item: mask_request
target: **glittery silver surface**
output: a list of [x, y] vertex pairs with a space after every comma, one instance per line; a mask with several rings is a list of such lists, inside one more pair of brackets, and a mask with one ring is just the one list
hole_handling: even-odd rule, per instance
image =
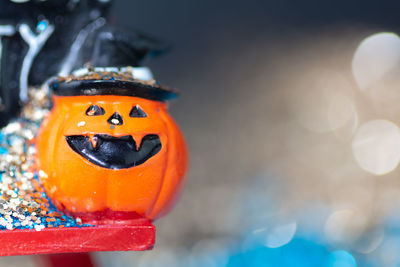
[[58, 211], [48, 198], [39, 182], [34, 166], [34, 156], [36, 151], [34, 143], [34, 139], [39, 129], [40, 124], [45, 116], [49, 112], [51, 104], [49, 95], [46, 86], [41, 88], [31, 88], [29, 96], [29, 101], [23, 109], [19, 118], [10, 123], [0, 131], [0, 229], [5, 229], [9, 230], [18, 229], [34, 229], [39, 231], [45, 228], [58, 227], [80, 227], [82, 224], [79, 218], [75, 219], [65, 215]]

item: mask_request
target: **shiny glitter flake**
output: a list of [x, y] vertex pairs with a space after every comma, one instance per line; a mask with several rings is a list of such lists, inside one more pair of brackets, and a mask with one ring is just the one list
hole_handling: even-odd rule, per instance
[[[0, 230], [27, 229], [33, 229], [37, 231], [41, 231], [45, 228], [62, 227], [81, 227], [86, 225], [82, 224], [81, 220], [75, 219], [64, 214], [57, 210], [46, 195], [40, 183], [34, 167], [34, 156], [36, 152], [33, 140], [37, 132], [44, 117], [49, 111], [51, 105], [47, 87], [41, 88], [31, 88], [28, 102], [23, 109], [19, 118], [11, 122], [7, 126], [0, 130]], [[39, 171], [39, 175], [45, 176], [46, 174]]]

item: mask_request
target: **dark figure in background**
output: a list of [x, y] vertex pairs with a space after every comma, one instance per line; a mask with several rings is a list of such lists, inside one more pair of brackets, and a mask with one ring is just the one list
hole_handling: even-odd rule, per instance
[[134, 32], [121, 32], [107, 25], [107, 16], [111, 4], [109, 0], [0, 0], [0, 127], [6, 125], [10, 119], [18, 115], [20, 108], [28, 98], [28, 85], [40, 85], [53, 76], [60, 75], [67, 75], [72, 71], [82, 67], [87, 63], [96, 67], [104, 67], [137, 66], [147, 54], [157, 54], [163, 51], [165, 47], [162, 43], [156, 40]]

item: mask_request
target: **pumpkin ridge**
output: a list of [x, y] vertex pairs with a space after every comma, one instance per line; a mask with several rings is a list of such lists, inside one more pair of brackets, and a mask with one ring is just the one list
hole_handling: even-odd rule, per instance
[[161, 177], [162, 180], [158, 189], [158, 191], [155, 198], [153, 202], [147, 211], [146, 214], [147, 215], [151, 214], [155, 206], [159, 200], [160, 195], [165, 182], [167, 169], [170, 161], [169, 157], [170, 147], [170, 143], [169, 139], [170, 133], [170, 127], [169, 127], [166, 119], [164, 115], [163, 117], [164, 108], [160, 110], [159, 115], [164, 126], [167, 130], [168, 132], [166, 140], [167, 144], [164, 145], [166, 151], [165, 152], [168, 156], [167, 155], [165, 166], [164, 164], [163, 172]]
[[[178, 199], [184, 183], [185, 177], [184, 175], [178, 176], [180, 177], [175, 177], [176, 181], [170, 180], [174, 178], [168, 176], [168, 171], [171, 167], [171, 165], [176, 165], [176, 158], [173, 157], [174, 153], [178, 152], [180, 154], [180, 149], [184, 149], [183, 157], [187, 157], [186, 145], [181, 132], [177, 125], [173, 119], [166, 110], [161, 110], [160, 115], [167, 127], [169, 139], [168, 148], [168, 153], [167, 160], [166, 167], [164, 170], [163, 180], [158, 194], [155, 202], [152, 207], [147, 214], [151, 219], [156, 219], [153, 217], [159, 217], [166, 213], [171, 207], [171, 203]], [[182, 138], [183, 146], [177, 151], [171, 150], [171, 145], [179, 146], [179, 141], [177, 140]], [[171, 186], [166, 184], [169, 183], [176, 183], [172, 190], [168, 188]], [[187, 160], [186, 162], [186, 166], [184, 166], [183, 174], [187, 173], [186, 172], [187, 166]], [[162, 198], [165, 193], [167, 196], [166, 198]], [[161, 205], [161, 208], [156, 206]], [[173, 139], [174, 143], [171, 142]]]

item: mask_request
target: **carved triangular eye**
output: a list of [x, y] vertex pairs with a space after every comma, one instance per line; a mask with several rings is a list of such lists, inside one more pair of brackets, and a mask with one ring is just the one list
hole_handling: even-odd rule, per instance
[[122, 125], [123, 123], [123, 119], [121, 115], [117, 112], [115, 112], [107, 121], [109, 124], [114, 125]]
[[103, 115], [105, 114], [105, 110], [101, 107], [96, 105], [91, 105], [86, 111], [86, 115], [91, 116], [96, 116]]
[[141, 117], [139, 118], [147, 117], [147, 114], [140, 108], [141, 107], [137, 105], [133, 107], [130, 112], [129, 116], [132, 117]]

